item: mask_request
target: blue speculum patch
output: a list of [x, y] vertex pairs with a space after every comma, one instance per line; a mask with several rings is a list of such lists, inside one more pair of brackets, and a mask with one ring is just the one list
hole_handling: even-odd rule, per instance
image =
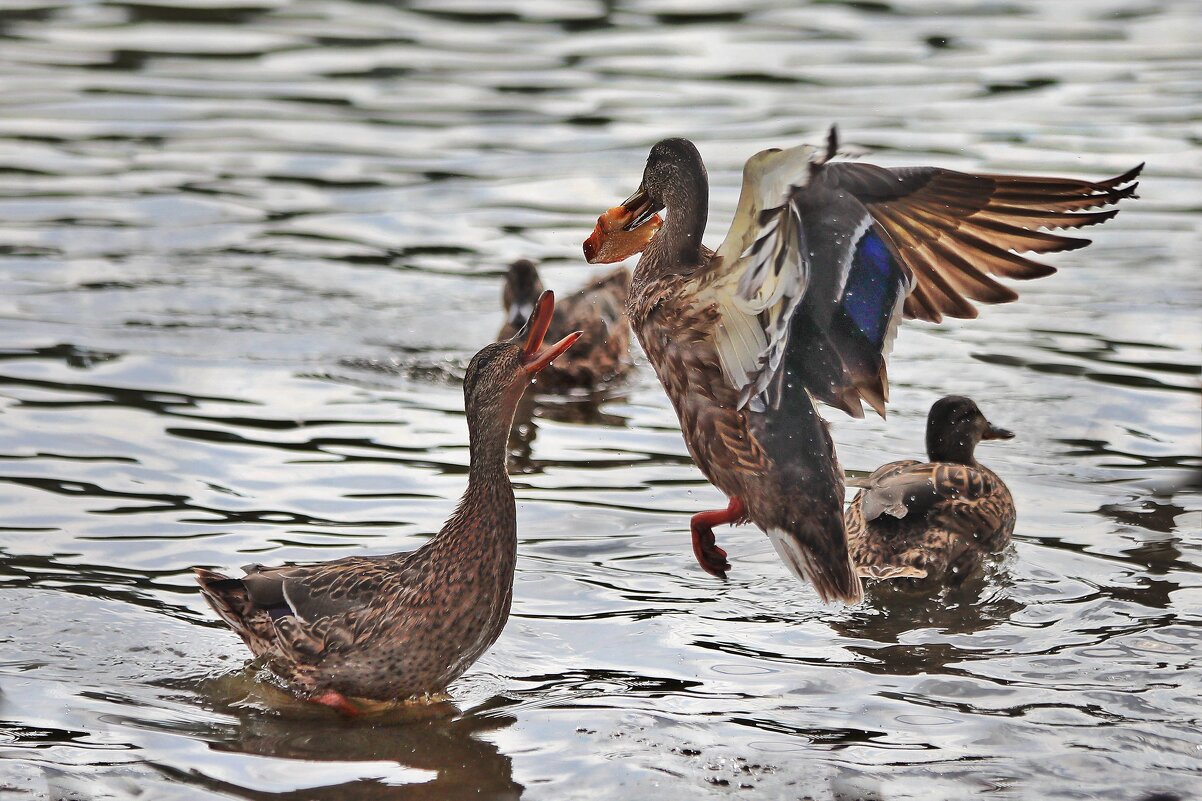
[[842, 307], [855, 325], [878, 349], [882, 344], [904, 275], [889, 249], [877, 233], [869, 228], [856, 244], [851, 267], [841, 302]]

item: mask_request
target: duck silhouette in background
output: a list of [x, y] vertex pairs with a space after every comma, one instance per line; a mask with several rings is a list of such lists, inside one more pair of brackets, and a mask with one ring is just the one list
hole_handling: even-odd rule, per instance
[[[577, 292], [560, 300], [557, 304], [548, 334], [553, 339], [572, 331], [582, 331], [582, 337], [571, 350], [538, 375], [537, 384], [544, 391], [560, 391], [573, 388], [591, 389], [624, 375], [631, 367], [629, 348], [630, 337], [626, 314], [626, 305], [631, 273], [623, 267], [597, 276]], [[544, 287], [535, 264], [528, 260], [519, 260], [508, 266], [503, 287], [502, 300], [506, 316], [497, 339], [508, 339], [525, 325]]]

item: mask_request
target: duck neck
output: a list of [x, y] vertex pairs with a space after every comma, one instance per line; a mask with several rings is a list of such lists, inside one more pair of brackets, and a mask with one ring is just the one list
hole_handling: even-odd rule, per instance
[[470, 460], [467, 486], [455, 510], [436, 539], [441, 541], [458, 543], [455, 547], [479, 548], [490, 554], [511, 552], [516, 546], [516, 512], [513, 491], [506, 469], [508, 433], [516, 407], [502, 399], [497, 406], [475, 409], [469, 407], [467, 418], [469, 432]]
[[675, 272], [683, 268], [693, 268], [702, 262], [702, 241], [708, 218], [708, 178], [703, 164], [699, 161], [683, 167], [684, 180], [672, 186], [664, 199], [667, 214], [663, 225], [649, 244], [647, 250], [652, 257], [649, 263], [664, 266], [664, 272]]
[[928, 430], [926, 444], [929, 461], [933, 463], [950, 463], [976, 466], [975, 453], [976, 443], [971, 436], [957, 431], [936, 431]]
[[507, 474], [508, 436], [516, 407], [505, 403], [503, 399], [497, 408], [486, 409], [468, 415], [470, 458], [468, 485], [464, 498], [507, 496], [512, 501], [512, 487]]

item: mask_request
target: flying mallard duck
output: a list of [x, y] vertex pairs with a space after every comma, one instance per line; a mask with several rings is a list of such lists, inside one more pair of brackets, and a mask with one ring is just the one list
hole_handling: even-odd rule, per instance
[[[625, 374], [631, 366], [629, 351], [629, 329], [625, 313], [631, 273], [623, 267], [595, 277], [583, 289], [557, 302], [549, 333], [551, 339], [576, 329], [584, 333], [575, 347], [540, 374], [537, 380], [540, 388], [554, 390], [575, 387], [593, 387]], [[510, 265], [506, 274], [502, 296], [506, 317], [497, 339], [509, 338], [524, 326], [543, 290], [543, 286], [535, 265], [527, 260], [519, 260]]]
[[976, 317], [974, 302], [1013, 302], [1018, 294], [994, 278], [1033, 279], [1055, 271], [1016, 252], [1048, 253], [1084, 247], [1089, 241], [1039, 230], [1081, 227], [1109, 220], [1118, 210], [1086, 211], [1132, 197], [1142, 165], [1107, 181], [971, 174], [931, 167], [887, 169], [864, 163], [834, 162], [838, 141], [832, 128], [824, 154], [809, 146], [761, 151], [748, 160], [732, 228], [716, 252], [701, 244], [708, 213], [708, 179], [698, 149], [686, 139], [665, 139], [651, 149], [640, 188], [620, 206], [606, 212], [584, 248], [597, 262], [630, 256], [626, 248], [608, 246], [607, 229], [632, 233], [662, 209], [668, 217], [647, 243], [634, 275], [628, 307], [632, 325], [679, 417], [689, 451], [704, 475], [730, 499], [726, 509], [695, 514], [691, 522], [694, 552], [705, 571], [723, 577], [729, 568], [725, 551], [716, 545], [713, 526], [749, 520], [767, 532], [782, 560], [826, 600], [858, 601], [862, 589], [848, 554], [843, 518], [843, 478], [828, 429], [813, 403], [817, 399], [860, 418], [865, 402], [883, 416], [888, 393], [885, 361], [902, 316], [937, 322], [944, 316]]
[[553, 293], [545, 291], [537, 303], [527, 327], [514, 339], [485, 346], [470, 362], [463, 382], [471, 452], [468, 485], [456, 509], [437, 536], [416, 551], [382, 556], [350, 557], [323, 563], [270, 567], [248, 565], [242, 578], [231, 578], [208, 569], [194, 568], [202, 593], [216, 612], [299, 698], [330, 706], [348, 716], [360, 713], [353, 697], [388, 702], [439, 693], [467, 670], [497, 639], [509, 616], [516, 551], [515, 500], [506, 469], [507, 439], [516, 406], [532, 377], [564, 352], [581, 336], [575, 331], [549, 347], [542, 346], [554, 309]]
[[992, 471], [975, 461], [975, 449], [980, 440], [1011, 439], [1015, 434], [990, 423], [970, 398], [950, 395], [934, 403], [928, 415], [926, 441], [929, 462], [903, 460], [884, 465], [856, 484], [862, 487], [846, 511], [845, 518], [850, 555], [860, 577], [880, 579], [903, 578], [962, 581], [984, 555], [998, 551], [1010, 541], [1017, 514], [1013, 498], [1003, 481]]

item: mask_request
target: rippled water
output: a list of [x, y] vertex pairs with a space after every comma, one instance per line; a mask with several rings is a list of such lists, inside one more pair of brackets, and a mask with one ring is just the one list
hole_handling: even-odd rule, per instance
[[[1193, 0], [788, 2], [703, 0], [392, 3], [340, 0], [7, 0], [0, 8], [0, 767], [3, 798], [815, 798], [1138, 798], [1158, 790], [1188, 796], [1202, 785], [1202, 495], [1200, 489], [1202, 22]], [[895, 351], [889, 423], [832, 417], [844, 467], [857, 472], [919, 452], [926, 407], [946, 392], [967, 393], [1020, 438], [988, 447], [986, 461], [1009, 482], [1021, 508], [1015, 545], [987, 578], [944, 598], [879, 591], [857, 608], [826, 608], [784, 571], [763, 535], [749, 527], [719, 533], [736, 566], [726, 585], [701, 573], [688, 550], [687, 515], [723, 503], [689, 461], [670, 408], [647, 366], [600, 397], [538, 401], [514, 446], [521, 543], [513, 616], [499, 644], [452, 690], [459, 712], [363, 725], [286, 709], [252, 678], [242, 647], [201, 602], [187, 569], [412, 549], [438, 529], [465, 483], [466, 437], [458, 379], [467, 359], [499, 326], [499, 270], [517, 256], [541, 260], [549, 286], [568, 290], [587, 276], [578, 248], [598, 212], [634, 189], [648, 145], [666, 134], [695, 138], [712, 171], [715, 242], [730, 219], [742, 160], [762, 146], [817, 140], [831, 121], [879, 162], [1107, 177], [1147, 160], [1141, 195], [1085, 249], [1058, 257], [1059, 275], [1023, 287], [1023, 300], [964, 323], [905, 326]]]

